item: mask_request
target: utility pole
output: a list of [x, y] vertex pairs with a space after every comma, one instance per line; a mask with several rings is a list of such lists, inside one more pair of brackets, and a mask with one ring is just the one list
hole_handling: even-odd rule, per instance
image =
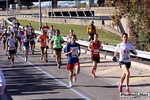
[[39, 0], [39, 26], [41, 30], [42, 24], [42, 17], [41, 14], [42, 16], [41, 11], [41, 0]]

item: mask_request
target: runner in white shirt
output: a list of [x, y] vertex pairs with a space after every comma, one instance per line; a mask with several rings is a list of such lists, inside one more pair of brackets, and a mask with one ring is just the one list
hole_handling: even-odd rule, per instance
[[137, 53], [133, 45], [129, 42], [128, 41], [128, 35], [127, 33], [123, 33], [122, 36], [122, 40], [123, 42], [117, 45], [116, 49], [114, 53], [114, 56], [112, 60], [117, 61], [116, 57], [118, 52], [120, 55], [119, 62], [120, 66], [123, 70], [122, 77], [121, 75], [120, 83], [118, 83], [119, 92], [122, 92], [122, 85], [124, 80], [126, 79], [126, 94], [128, 95], [130, 94], [129, 85], [129, 79], [130, 73], [129, 69], [131, 65], [130, 52], [135, 55], [137, 55]]
[[[52, 38], [55, 34], [55, 29], [53, 29], [53, 25], [51, 25], [50, 30], [48, 36], [49, 34], [48, 38], [49, 37], [48, 43], [49, 41], [49, 45], [51, 48], [51, 46], [50, 42]], [[50, 49], [50, 53], [54, 54], [53, 53], [53, 49]]]
[[6, 44], [6, 48], [9, 52], [8, 60], [9, 59], [10, 60], [11, 58], [11, 67], [14, 67], [14, 56], [16, 53], [16, 49], [15, 45], [16, 41], [14, 37], [14, 33], [12, 33], [14, 32], [10, 33], [10, 37], [7, 39]]

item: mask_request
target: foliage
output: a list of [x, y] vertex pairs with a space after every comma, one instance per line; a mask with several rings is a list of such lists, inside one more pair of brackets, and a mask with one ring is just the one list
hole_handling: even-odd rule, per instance
[[136, 49], [150, 51], [150, 13], [150, 0], [107, 0], [106, 4], [110, 6], [112, 6], [116, 7], [116, 13], [114, 13], [111, 17], [115, 24], [113, 25], [118, 25], [119, 22], [121, 18], [126, 16], [128, 19], [130, 41], [133, 42], [136, 47]]

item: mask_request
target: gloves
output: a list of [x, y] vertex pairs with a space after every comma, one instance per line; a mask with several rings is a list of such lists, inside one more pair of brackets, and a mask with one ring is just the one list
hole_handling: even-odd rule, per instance
[[136, 53], [132, 50], [130, 50], [130, 53], [134, 54]]
[[114, 57], [111, 59], [115, 62], [117, 62], [117, 58], [115, 57]]

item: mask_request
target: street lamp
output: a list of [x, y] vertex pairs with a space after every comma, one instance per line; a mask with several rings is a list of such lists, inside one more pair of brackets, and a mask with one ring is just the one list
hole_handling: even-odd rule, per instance
[[42, 25], [42, 21], [41, 10], [41, 0], [39, 0], [39, 26], [41, 30]]

